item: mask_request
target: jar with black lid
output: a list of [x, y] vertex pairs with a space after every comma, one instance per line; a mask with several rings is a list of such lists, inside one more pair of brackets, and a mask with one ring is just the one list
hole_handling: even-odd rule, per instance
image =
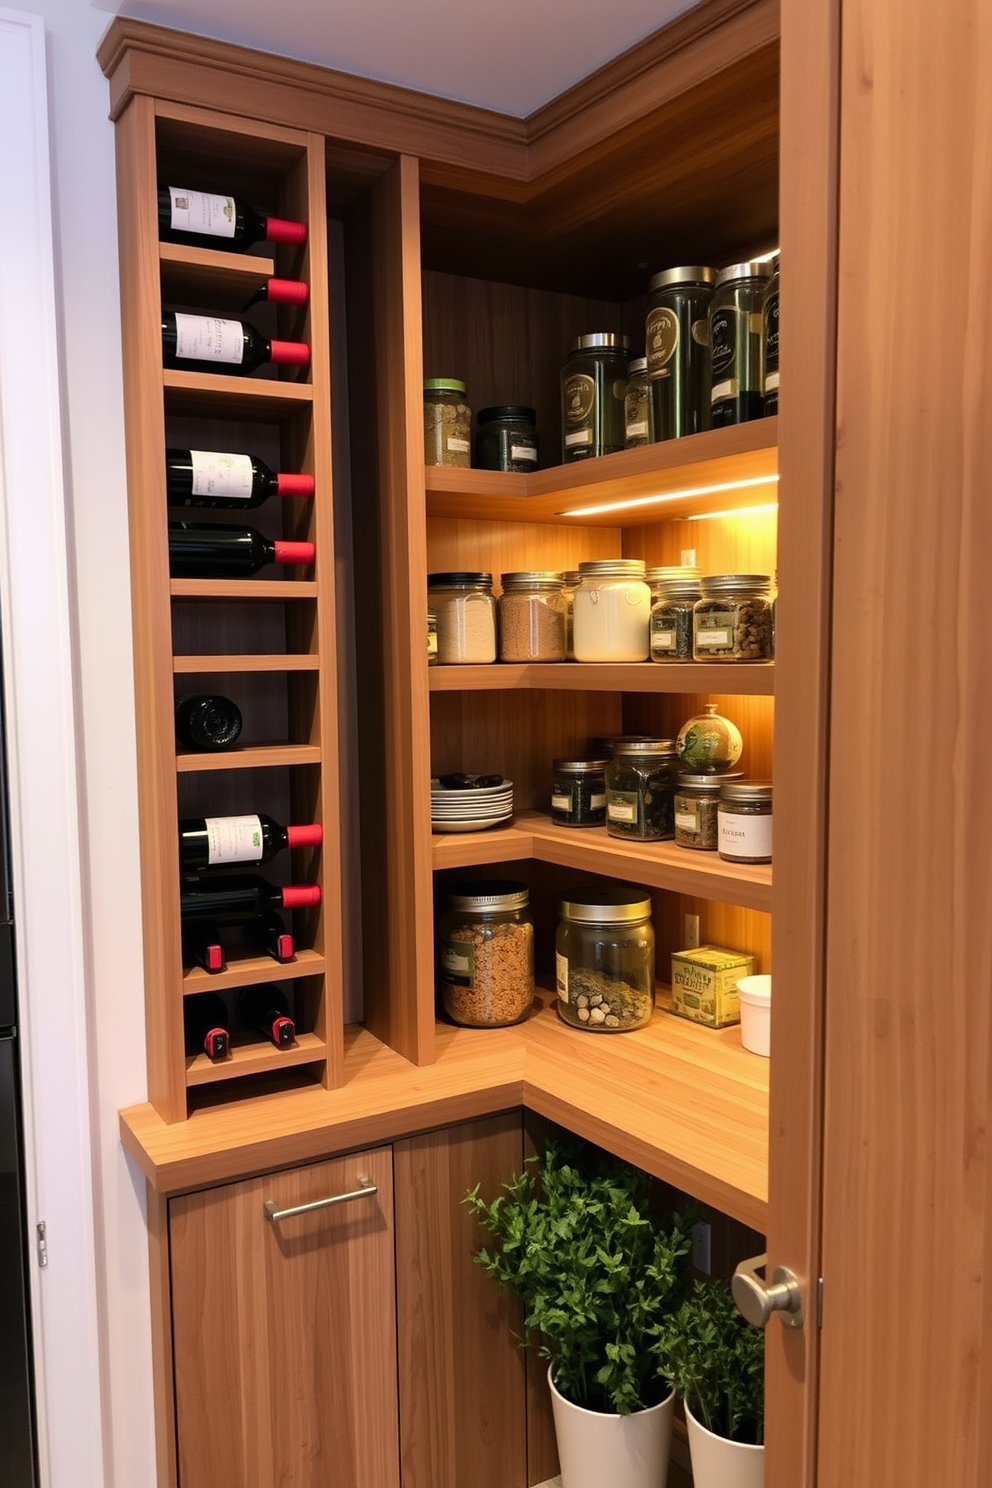
[[609, 760], [605, 757], [576, 760], [556, 759], [552, 762], [551, 817], [553, 824], [571, 827], [591, 827], [604, 825], [606, 820], [606, 801], [605, 770]]
[[703, 576], [701, 597], [694, 606], [693, 656], [696, 662], [761, 662], [773, 659], [772, 590], [770, 575], [738, 574]]
[[778, 413], [779, 366], [779, 257], [772, 260], [773, 272], [765, 290], [763, 302], [762, 347], [762, 375], [763, 409], [765, 417]]
[[772, 781], [763, 780], [723, 780], [718, 805], [718, 853], [723, 860], [745, 864], [757, 864], [772, 862], [773, 811], [772, 806]]
[[438, 921], [438, 977], [445, 1010], [454, 1021], [469, 1027], [501, 1027], [520, 1022], [532, 1008], [534, 990], [533, 965], [533, 925], [529, 912], [529, 891], [525, 884], [507, 880], [461, 883], [448, 894], [445, 909]]
[[650, 1020], [654, 1007], [654, 935], [651, 920], [651, 900], [647, 889], [621, 885], [577, 889], [566, 893], [560, 904], [560, 920], [556, 937], [556, 1005], [560, 1019], [575, 1028], [598, 1033], [624, 1032], [643, 1026]]
[[449, 466], [461, 468], [471, 468], [471, 411], [466, 400], [466, 384], [461, 379], [442, 377], [426, 379], [424, 383], [424, 424], [425, 464], [429, 466]]
[[652, 442], [650, 391], [647, 376], [647, 359], [642, 357], [631, 360], [628, 367], [628, 380], [625, 398], [625, 444], [627, 448], [639, 447]]
[[760, 418], [763, 413], [762, 377], [762, 323], [764, 294], [772, 272], [770, 263], [756, 261], [731, 265], [718, 273], [710, 310], [711, 391], [710, 414], [712, 427], [723, 427]]
[[741, 772], [723, 775], [679, 773], [674, 790], [675, 845], [692, 849], [717, 851], [718, 847], [718, 807], [722, 782], [742, 779]]
[[562, 396], [563, 464], [622, 450], [625, 446], [625, 400], [630, 356], [628, 337], [611, 332], [600, 332], [580, 336], [573, 345], [562, 371]]
[[477, 417], [478, 427], [476, 438], [476, 467], [481, 469], [527, 473], [536, 469], [538, 461], [538, 441], [535, 409], [517, 405], [503, 405], [481, 409]]
[[646, 739], [616, 744], [606, 771], [607, 803], [607, 831], [611, 836], [642, 840], [665, 840], [674, 837], [674, 811], [673, 788], [677, 770], [677, 754], [675, 742], [669, 739]]
[[691, 662], [693, 658], [693, 614], [695, 602], [701, 597], [700, 572], [698, 568], [682, 566], [648, 568], [646, 576], [652, 595], [649, 633], [650, 659], [655, 662]]
[[650, 279], [645, 331], [648, 376], [651, 391], [654, 439], [659, 441], [695, 433], [710, 427], [710, 373], [709, 310], [716, 275], [713, 269], [705, 266], [684, 266], [665, 270]]

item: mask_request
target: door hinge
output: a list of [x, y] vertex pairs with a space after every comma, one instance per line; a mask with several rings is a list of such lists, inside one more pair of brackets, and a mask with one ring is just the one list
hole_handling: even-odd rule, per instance
[[36, 1224], [36, 1239], [37, 1263], [40, 1268], [48, 1267], [47, 1222], [41, 1221]]
[[823, 1277], [819, 1277], [817, 1281], [816, 1322], [817, 1328], [822, 1328], [823, 1324], [823, 1305], [824, 1283]]

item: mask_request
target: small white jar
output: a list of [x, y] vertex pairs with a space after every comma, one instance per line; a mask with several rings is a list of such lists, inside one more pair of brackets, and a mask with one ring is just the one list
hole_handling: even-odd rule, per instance
[[579, 566], [580, 580], [573, 601], [573, 649], [576, 662], [639, 662], [648, 660], [651, 599], [650, 589], [645, 580], [645, 565], [642, 560], [613, 559], [582, 562]]

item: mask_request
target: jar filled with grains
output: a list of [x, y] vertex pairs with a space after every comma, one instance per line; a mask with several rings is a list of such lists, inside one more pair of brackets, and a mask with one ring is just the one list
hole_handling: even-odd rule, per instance
[[505, 662], [560, 662], [566, 660], [566, 603], [563, 593], [563, 577], [560, 572], [532, 571], [509, 573], [501, 575], [502, 593], [499, 603], [499, 645], [500, 659]]
[[772, 862], [772, 836], [773, 822], [771, 781], [742, 780], [722, 782], [718, 808], [718, 851], [721, 858], [733, 862], [747, 864]]
[[607, 802], [607, 829], [609, 835], [640, 840], [663, 840], [674, 838], [674, 812], [673, 787], [677, 769], [676, 747], [673, 740], [649, 739], [626, 742], [616, 746], [606, 772]]
[[675, 844], [685, 848], [716, 851], [718, 847], [718, 805], [722, 782], [742, 779], [740, 773], [721, 776], [679, 773], [674, 790]]
[[554, 824], [571, 827], [591, 827], [604, 825], [606, 820], [606, 801], [605, 770], [609, 760], [605, 757], [580, 760], [556, 759], [552, 763], [551, 818]]
[[695, 603], [701, 596], [700, 573], [697, 568], [679, 566], [649, 568], [645, 576], [652, 593], [649, 636], [651, 660], [655, 662], [691, 662], [693, 658], [693, 612]]
[[640, 559], [588, 560], [580, 563], [580, 582], [573, 601], [573, 649], [577, 662], [640, 662], [648, 659], [651, 594], [645, 579], [645, 565]]
[[460, 571], [428, 574], [428, 595], [431, 609], [436, 612], [438, 661], [442, 665], [486, 664], [496, 660], [496, 603], [492, 590], [492, 574], [483, 572]]
[[738, 574], [703, 577], [702, 596], [694, 605], [693, 656], [695, 661], [760, 662], [773, 659], [772, 587], [769, 575]]
[[527, 885], [515, 881], [497, 880], [458, 884], [450, 893], [438, 922], [438, 978], [444, 1009], [455, 1022], [469, 1027], [502, 1027], [522, 1021], [531, 1009], [534, 993], [533, 958], [533, 924], [528, 910], [529, 896]]
[[481, 469], [527, 473], [536, 469], [538, 461], [538, 441], [535, 409], [511, 404], [481, 409], [478, 415], [478, 429], [476, 437], [476, 467]]
[[425, 464], [429, 466], [447, 466], [471, 468], [471, 411], [466, 400], [466, 383], [455, 378], [432, 378], [424, 381], [424, 424]]
[[654, 1006], [654, 935], [651, 920], [651, 899], [646, 889], [622, 885], [573, 890], [562, 899], [556, 941], [556, 978], [558, 1017], [573, 1027], [599, 1033], [621, 1032], [642, 1027], [651, 1019]]

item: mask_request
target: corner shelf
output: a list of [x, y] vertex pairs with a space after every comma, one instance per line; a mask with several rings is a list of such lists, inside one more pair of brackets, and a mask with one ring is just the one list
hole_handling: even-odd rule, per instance
[[608, 664], [566, 663], [496, 663], [488, 665], [434, 666], [428, 670], [428, 686], [431, 693], [471, 691], [550, 690], [623, 692], [657, 694], [714, 693], [759, 696], [771, 696], [774, 692], [774, 663], [734, 664], [713, 663], [694, 665], [652, 663]]

